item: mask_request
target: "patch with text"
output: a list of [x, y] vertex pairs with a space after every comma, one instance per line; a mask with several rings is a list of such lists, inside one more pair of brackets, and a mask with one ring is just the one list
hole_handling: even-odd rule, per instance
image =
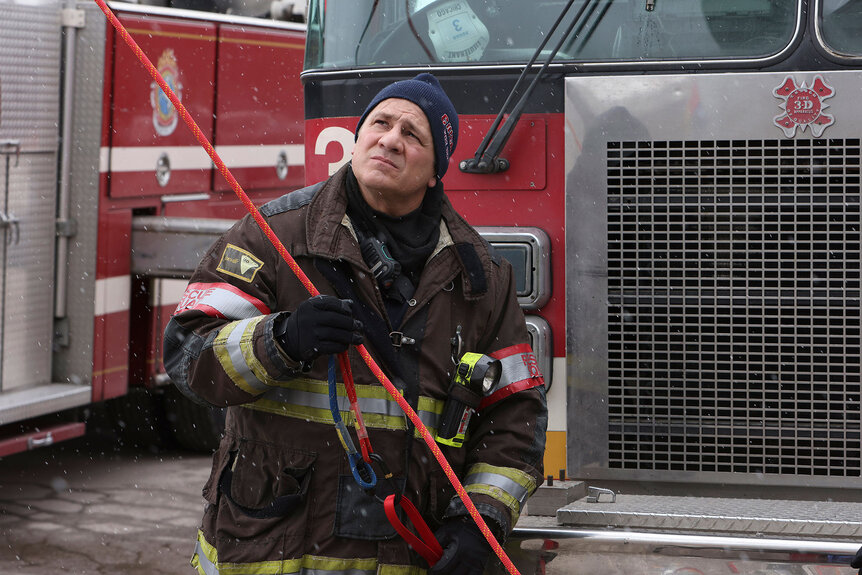
[[238, 278], [250, 283], [254, 280], [256, 274], [263, 266], [263, 262], [258, 258], [249, 252], [231, 244], [227, 244], [220, 261], [216, 270], [231, 276]]

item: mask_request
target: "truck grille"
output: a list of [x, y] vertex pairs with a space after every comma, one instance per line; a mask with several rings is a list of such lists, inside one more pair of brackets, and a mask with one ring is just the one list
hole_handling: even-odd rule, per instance
[[608, 237], [609, 467], [618, 469], [754, 473], [811, 476], [860, 476], [860, 311], [860, 139], [803, 139], [789, 140], [608, 142]]

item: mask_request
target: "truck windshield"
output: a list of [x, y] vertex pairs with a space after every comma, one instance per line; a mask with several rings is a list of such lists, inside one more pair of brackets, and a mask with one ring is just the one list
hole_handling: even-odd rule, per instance
[[[310, 0], [306, 69], [366, 66], [527, 62], [568, 2], [562, 0]], [[787, 0], [576, 0], [558, 29], [560, 35], [579, 13], [580, 19], [562, 45], [554, 61], [595, 62], [736, 59], [759, 58], [777, 53], [791, 42], [797, 23], [798, 3]], [[546, 46], [554, 46], [555, 37]]]
[[862, 28], [862, 3], [857, 0], [824, 0], [822, 4], [822, 10], [819, 16], [821, 20], [822, 40], [829, 49], [839, 54], [854, 57], [862, 56], [862, 37], [859, 33]]

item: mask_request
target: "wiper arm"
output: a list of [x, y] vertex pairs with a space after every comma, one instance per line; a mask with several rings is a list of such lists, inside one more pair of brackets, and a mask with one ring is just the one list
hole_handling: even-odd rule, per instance
[[575, 0], [569, 0], [522, 72], [492, 125], [480, 144], [472, 159], [463, 160], [458, 167], [462, 172], [482, 174], [496, 173], [508, 170], [509, 161], [498, 156], [510, 137], [534, 89], [561, 47], [580, 20], [585, 10], [594, 0], [587, 0], [577, 13], [547, 58], [529, 86], [506, 119], [505, 123], [498, 129], [509, 106], [528, 72], [540, 55], [546, 44], [570, 9]]
[[589, 10], [583, 18], [574, 34], [569, 35], [571, 39], [566, 47], [566, 52], [574, 47], [575, 42], [579, 40], [580, 48], [582, 48], [587, 44], [614, 0], [607, 0], [598, 13], [593, 24], [587, 31], [585, 35], [581, 39], [581, 34], [598, 7], [598, 1], [590, 6]]
[[373, 18], [378, 6], [379, 0], [374, 0], [367, 19], [359, 39], [356, 46], [354, 56], [354, 65], [359, 66], [359, 52]]

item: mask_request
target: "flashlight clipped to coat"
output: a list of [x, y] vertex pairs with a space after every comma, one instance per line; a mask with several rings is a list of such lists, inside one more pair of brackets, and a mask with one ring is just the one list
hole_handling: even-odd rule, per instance
[[502, 369], [500, 361], [485, 355], [468, 352], [463, 355], [455, 368], [436, 437], [438, 443], [454, 447], [461, 447], [465, 439], [467, 429], [472, 413], [476, 411], [485, 395], [496, 386], [501, 377]]

